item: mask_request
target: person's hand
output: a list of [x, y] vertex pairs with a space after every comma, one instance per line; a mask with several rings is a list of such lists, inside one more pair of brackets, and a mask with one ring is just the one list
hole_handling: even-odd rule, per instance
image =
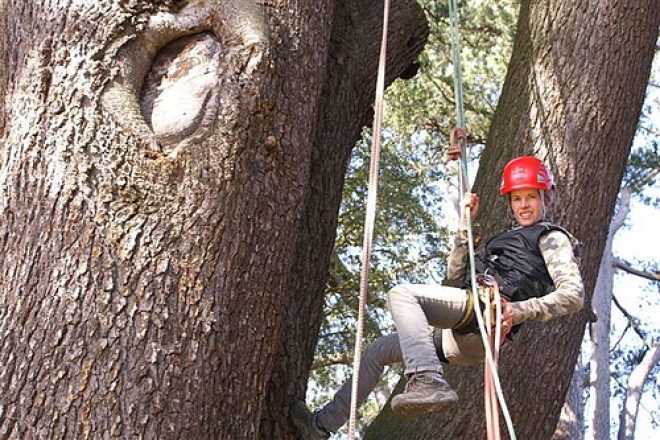
[[509, 333], [513, 326], [513, 312], [512, 307], [508, 300], [502, 297], [500, 301], [501, 301], [502, 314], [501, 317], [501, 331], [503, 339], [506, 339], [506, 335]]
[[471, 224], [475, 224], [474, 223], [478, 214], [479, 206], [479, 198], [477, 194], [468, 192], [464, 196], [462, 202], [462, 222], [465, 222], [467, 217], [467, 207], [470, 211], [470, 216]]
[[[500, 297], [501, 305], [500, 336], [500, 346], [505, 344], [510, 340], [506, 337], [513, 327], [513, 311], [511, 305], [505, 298]], [[494, 301], [491, 305], [490, 315], [493, 320], [491, 322], [489, 335], [494, 335], [497, 329], [497, 325], [493, 322], [496, 316], [496, 306]]]

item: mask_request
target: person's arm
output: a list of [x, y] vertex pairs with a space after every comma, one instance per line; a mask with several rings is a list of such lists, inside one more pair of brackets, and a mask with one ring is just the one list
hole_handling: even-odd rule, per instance
[[452, 281], [462, 280], [466, 273], [469, 249], [468, 242], [468, 235], [466, 223], [461, 222], [455, 235], [453, 244], [448, 258], [447, 271], [447, 280]]
[[453, 281], [463, 280], [466, 273], [469, 251], [468, 240], [467, 215], [467, 208], [470, 207], [470, 217], [472, 220], [472, 225], [474, 228], [474, 222], [478, 214], [479, 204], [479, 199], [477, 195], [473, 193], [466, 193], [461, 204], [462, 207], [461, 218], [448, 259], [446, 280]]
[[572, 244], [568, 236], [560, 231], [551, 231], [540, 239], [539, 248], [546, 263], [547, 268], [555, 286], [555, 290], [547, 295], [537, 298], [533, 298], [523, 301], [511, 303], [514, 324], [516, 325], [528, 320], [547, 321], [560, 316], [577, 312], [582, 308], [584, 300], [584, 289], [582, 280], [574, 253]]

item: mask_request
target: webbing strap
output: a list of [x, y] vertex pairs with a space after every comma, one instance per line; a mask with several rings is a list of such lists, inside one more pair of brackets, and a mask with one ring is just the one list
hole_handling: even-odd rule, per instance
[[353, 367], [353, 374], [351, 394], [351, 402], [348, 437], [350, 440], [354, 439], [356, 425], [357, 401], [357, 394], [359, 379], [359, 374], [362, 352], [365, 314], [368, 286], [372, 242], [376, 208], [380, 151], [381, 130], [383, 115], [383, 102], [385, 83], [387, 41], [390, 1], [384, 0], [383, 27], [376, 90], [374, 122], [370, 163], [368, 194], [364, 232], [362, 265], [359, 300], [359, 306]]

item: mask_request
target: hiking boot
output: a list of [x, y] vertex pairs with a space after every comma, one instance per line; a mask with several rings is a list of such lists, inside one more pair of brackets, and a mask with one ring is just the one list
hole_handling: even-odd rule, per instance
[[304, 402], [298, 400], [291, 408], [290, 415], [294, 424], [298, 430], [302, 440], [324, 440], [329, 438], [330, 434], [320, 427], [317, 423], [317, 415], [309, 410]]
[[404, 392], [394, 397], [391, 404], [392, 411], [396, 415], [403, 418], [414, 418], [426, 413], [438, 412], [448, 408], [455, 404], [458, 400], [457, 394], [444, 379], [441, 374], [430, 371], [417, 373], [412, 375], [409, 379]]

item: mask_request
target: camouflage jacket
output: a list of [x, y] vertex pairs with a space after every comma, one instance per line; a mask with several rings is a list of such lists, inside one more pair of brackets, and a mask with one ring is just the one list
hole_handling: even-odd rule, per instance
[[[584, 301], [584, 289], [574, 249], [578, 241], [565, 231], [551, 230], [540, 237], [538, 245], [549, 275], [554, 285], [554, 290], [540, 297], [533, 297], [520, 301], [511, 302], [514, 318], [514, 325], [530, 320], [546, 321], [564, 315], [577, 312], [581, 309]], [[466, 223], [461, 223], [454, 239], [454, 243], [449, 258], [447, 273], [447, 280], [460, 280], [465, 277], [468, 264], [468, 252], [467, 229]]]

